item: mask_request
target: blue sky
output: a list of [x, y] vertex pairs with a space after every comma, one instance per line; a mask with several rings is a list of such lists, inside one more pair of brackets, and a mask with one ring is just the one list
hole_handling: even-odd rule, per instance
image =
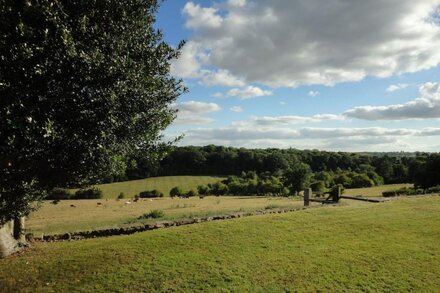
[[185, 133], [180, 145], [200, 145], [215, 144], [240, 147], [271, 147], [352, 151], [440, 151], [440, 145], [440, 37], [439, 14], [440, 0], [424, 0], [415, 2], [411, 0], [369, 1], [315, 0], [308, 1], [254, 0], [181, 1], [168, 0], [163, 3], [158, 13], [156, 26], [164, 32], [165, 41], [176, 46], [184, 38], [187, 42], [180, 58], [172, 63], [171, 71], [174, 76], [182, 78], [190, 92], [180, 97], [174, 106], [179, 110], [178, 117], [165, 133], [166, 138]]

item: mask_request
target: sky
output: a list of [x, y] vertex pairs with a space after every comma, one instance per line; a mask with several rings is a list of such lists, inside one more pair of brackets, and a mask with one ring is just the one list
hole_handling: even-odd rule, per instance
[[218, 145], [254, 148], [290, 148], [338, 151], [440, 151], [440, 0], [375, 0], [363, 1], [341, 0], [235, 0], [199, 1], [169, 0], [163, 3], [158, 11], [156, 27], [163, 32], [165, 41], [174, 46], [182, 40], [186, 41], [179, 58], [171, 63], [171, 74], [183, 80], [190, 91], [180, 97], [173, 106], [179, 110], [176, 119], [163, 135], [168, 139], [185, 134], [179, 145]]

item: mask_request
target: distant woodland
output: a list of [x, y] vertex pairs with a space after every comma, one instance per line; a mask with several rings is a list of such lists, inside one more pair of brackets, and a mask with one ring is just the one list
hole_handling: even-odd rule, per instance
[[336, 184], [340, 184], [347, 188], [366, 187], [385, 184], [400, 183], [414, 183], [416, 187], [426, 188], [440, 184], [440, 153], [357, 153], [288, 149], [249, 149], [209, 145], [202, 147], [189, 146], [170, 149], [164, 157], [159, 158], [142, 153], [120, 161], [117, 174], [101, 179], [104, 183], [160, 176], [185, 175], [203, 175], [242, 176], [246, 173], [253, 172], [258, 176], [263, 178], [274, 177], [298, 176], [304, 173], [307, 180], [306, 185], [314, 184], [330, 187]]

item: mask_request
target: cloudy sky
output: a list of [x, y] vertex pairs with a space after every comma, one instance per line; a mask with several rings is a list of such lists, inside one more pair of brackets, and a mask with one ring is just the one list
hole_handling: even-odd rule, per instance
[[213, 1], [203, 0], [183, 1], [167, 0], [159, 10], [157, 26], [164, 32], [166, 42], [176, 45], [183, 39], [187, 41], [180, 59], [172, 64], [172, 74], [183, 79], [190, 92], [181, 96], [174, 106], [179, 109], [178, 117], [165, 134], [167, 138], [185, 133], [180, 145], [202, 145], [213, 144], [241, 147], [272, 147], [352, 151], [440, 151], [440, 0], [374, 0], [364, 1], [342, 0], [221, 0]]

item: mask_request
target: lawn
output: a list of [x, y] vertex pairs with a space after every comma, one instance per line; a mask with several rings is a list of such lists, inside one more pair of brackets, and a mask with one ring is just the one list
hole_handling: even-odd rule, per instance
[[282, 214], [259, 216], [151, 231], [127, 236], [118, 236], [70, 242], [35, 244], [23, 254], [0, 260], [0, 288], [6, 292], [36, 292], [40, 291], [61, 292], [152, 292], [156, 291], [203, 292], [209, 291], [222, 292], [283, 292], [287, 291], [308, 292], [327, 291], [336, 292], [438, 292], [440, 285], [440, 197], [420, 197], [416, 198], [403, 198], [384, 203], [322, 208]]
[[[184, 190], [197, 189], [197, 185], [205, 185], [209, 183], [214, 183], [224, 179], [223, 177], [207, 176], [166, 176], [162, 177], [153, 177], [144, 179], [96, 185], [103, 193], [104, 198], [115, 199], [122, 191], [126, 197], [133, 197], [143, 191], [156, 189], [162, 192], [166, 196], [168, 196], [171, 189], [176, 186], [181, 186]], [[75, 188], [72, 192], [76, 191]]]

